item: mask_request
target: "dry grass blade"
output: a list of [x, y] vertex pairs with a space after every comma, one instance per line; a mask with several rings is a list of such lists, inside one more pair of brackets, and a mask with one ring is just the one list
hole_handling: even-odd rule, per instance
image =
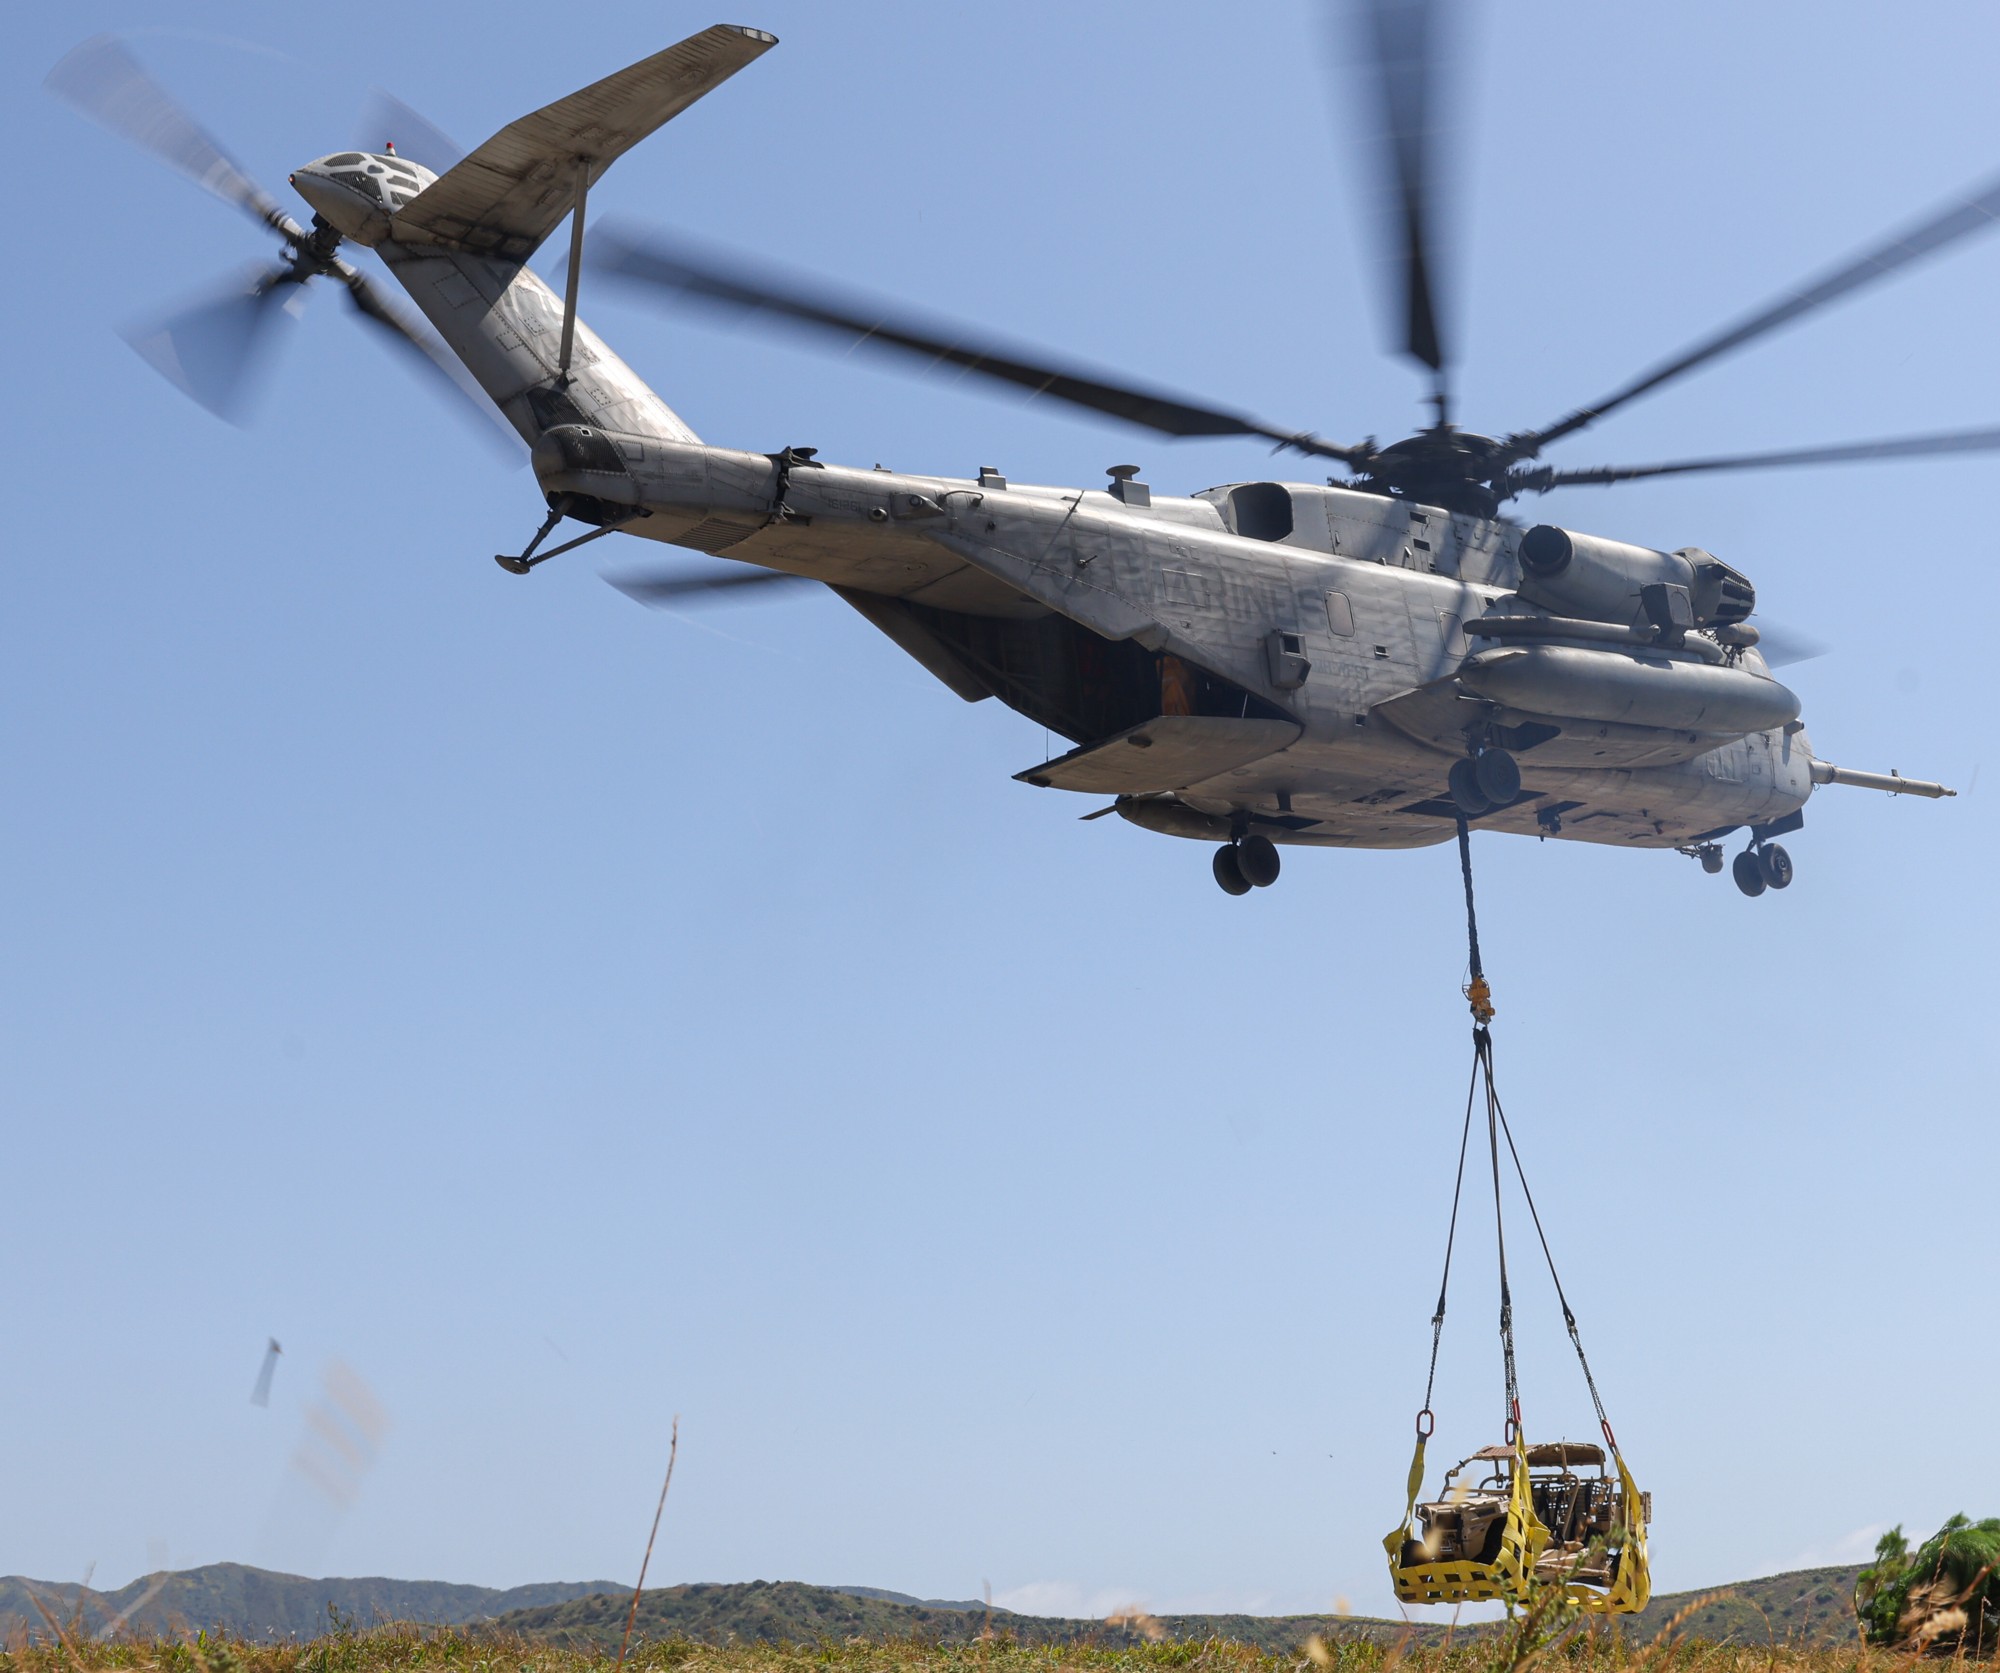
[[648, 1567], [667, 1498], [677, 1454], [678, 1432], [678, 1414], [672, 1421], [669, 1461], [634, 1592], [615, 1666], [615, 1670], [622, 1670], [628, 1651]]

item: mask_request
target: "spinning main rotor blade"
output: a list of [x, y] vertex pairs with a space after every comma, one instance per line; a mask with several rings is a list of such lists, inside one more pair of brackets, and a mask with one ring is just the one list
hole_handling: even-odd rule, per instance
[[1176, 437], [1255, 436], [1307, 453], [1351, 462], [1365, 453], [1167, 394], [1104, 381], [1094, 373], [1033, 362], [985, 341], [950, 323], [919, 319], [868, 298], [838, 295], [820, 281], [786, 278], [657, 230], [644, 233], [616, 224], [594, 229], [586, 249], [594, 270], [714, 307], [764, 315], [835, 341], [961, 369]]
[[441, 176], [465, 156], [462, 148], [407, 104], [381, 88], [374, 88], [365, 103], [356, 136], [356, 149], [377, 154], [392, 144], [397, 155], [430, 169], [433, 173]]
[[1580, 408], [1548, 428], [1507, 438], [1514, 458], [1532, 458], [1548, 443], [1582, 429], [1622, 405], [1762, 336], [1970, 236], [1993, 227], [2000, 218], [2000, 177], [1983, 182], [1973, 193], [1925, 221], [1892, 236], [1857, 257], [1695, 345], [1591, 406]]
[[1442, 69], [1440, 42], [1446, 6], [1439, 0], [1354, 0], [1369, 97], [1374, 101], [1387, 177], [1379, 183], [1395, 242], [1392, 254], [1398, 277], [1396, 296], [1404, 351], [1435, 374], [1442, 409], [1448, 356], [1442, 339], [1436, 283], [1438, 241], [1433, 222], [1438, 196], [1432, 111]]
[[787, 572], [750, 568], [737, 572], [692, 573], [682, 572], [605, 576], [609, 584], [637, 602], [659, 608], [750, 600], [745, 589], [789, 589], [821, 586], [816, 580]]
[[1811, 448], [1703, 458], [1652, 465], [1564, 470], [1549, 468], [1513, 472], [1508, 480], [1514, 491], [1545, 492], [1562, 486], [1599, 485], [1662, 476], [1737, 470], [1776, 468], [2000, 451], [2000, 428], [1986, 428]]
[[44, 81], [49, 90], [112, 131], [150, 151], [210, 193], [238, 207], [287, 237], [301, 236], [301, 230], [166, 91], [146, 73], [117, 38], [105, 34], [86, 41], [62, 58]]
[[1760, 635], [1758, 647], [1767, 665], [1774, 669], [1815, 659], [1829, 653], [1831, 646], [1794, 628], [1760, 619], [1754, 622]]
[[242, 422], [256, 382], [254, 375], [268, 361], [274, 344], [270, 329], [300, 295], [292, 268], [281, 265], [267, 270], [255, 269], [217, 293], [158, 320], [127, 328], [120, 333], [142, 358], [201, 406], [230, 422]]

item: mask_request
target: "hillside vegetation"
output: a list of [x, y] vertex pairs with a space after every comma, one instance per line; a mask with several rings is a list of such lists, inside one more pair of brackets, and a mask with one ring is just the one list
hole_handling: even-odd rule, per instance
[[362, 1626], [393, 1622], [457, 1625], [487, 1620], [511, 1611], [561, 1602], [594, 1592], [617, 1592], [630, 1599], [629, 1582], [540, 1583], [504, 1590], [457, 1584], [372, 1578], [313, 1579], [229, 1563], [146, 1576], [112, 1592], [79, 1585], [46, 1583], [15, 1576], [0, 1577], [0, 1641], [20, 1630], [37, 1633], [44, 1629], [44, 1609], [70, 1623], [82, 1637], [94, 1637], [114, 1627], [149, 1636], [206, 1630], [243, 1638], [310, 1638], [327, 1630], [329, 1605]]
[[[944, 1644], [974, 1642], [988, 1626], [1028, 1645], [1137, 1645], [1158, 1636], [1185, 1643], [1224, 1639], [1275, 1654], [1298, 1654], [1309, 1640], [1391, 1642], [1405, 1632], [1404, 1622], [1350, 1616], [1170, 1615], [1107, 1621], [1026, 1616], [975, 1605], [887, 1601], [893, 1594], [828, 1589], [791, 1582], [686, 1586], [648, 1590], [641, 1599], [635, 1632], [650, 1640], [682, 1639], [708, 1644], [918, 1636]], [[1857, 1635], [1851, 1599], [1856, 1569], [1831, 1567], [1745, 1582], [1695, 1609], [1696, 1594], [1663, 1595], [1620, 1630], [1640, 1641], [1653, 1637], [1679, 1615], [1676, 1633], [1720, 1643], [1831, 1646], [1853, 1643]], [[508, 1614], [492, 1623], [498, 1629], [543, 1643], [616, 1650], [630, 1608], [628, 1595], [591, 1596]], [[1417, 1627], [1420, 1639], [1442, 1638], [1450, 1629], [1441, 1611]]]
[[[624, 1628], [631, 1592], [618, 1582], [552, 1583], [509, 1590], [381, 1579], [311, 1579], [228, 1564], [150, 1577], [112, 1592], [0, 1578], [0, 1642], [48, 1636], [51, 1614], [79, 1641], [119, 1633], [158, 1638], [203, 1633], [241, 1640], [306, 1640], [325, 1635], [344, 1621], [362, 1629], [398, 1621], [432, 1627], [485, 1625], [511, 1639], [580, 1650], [614, 1651]], [[1025, 1645], [1137, 1646], [1159, 1637], [1182, 1642], [1226, 1640], [1276, 1654], [1299, 1654], [1310, 1639], [1390, 1643], [1405, 1633], [1404, 1623], [1350, 1616], [1173, 1615], [1112, 1621], [1027, 1616], [969, 1601], [926, 1601], [871, 1587], [819, 1587], [790, 1582], [680, 1585], [645, 1592], [635, 1628], [639, 1639], [712, 1645], [922, 1639], [942, 1645], [973, 1643], [990, 1629]], [[1852, 1568], [1810, 1570], [1740, 1583], [1693, 1610], [1690, 1595], [1663, 1596], [1621, 1630], [1638, 1640], [1650, 1639], [1678, 1615], [1677, 1634], [1730, 1644], [1842, 1645], [1855, 1641]], [[1450, 1629], [1441, 1611], [1415, 1628], [1420, 1641], [1440, 1640]]]

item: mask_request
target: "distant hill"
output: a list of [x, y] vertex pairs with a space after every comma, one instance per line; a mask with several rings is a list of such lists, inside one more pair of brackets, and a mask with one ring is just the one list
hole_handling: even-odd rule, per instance
[[[1198, 1639], [1220, 1636], [1274, 1650], [1296, 1649], [1309, 1637], [1391, 1636], [1403, 1630], [1401, 1623], [1346, 1617], [1175, 1616], [1117, 1621], [1031, 1616], [976, 1602], [926, 1602], [873, 1588], [811, 1586], [798, 1582], [756, 1582], [744, 1584], [691, 1584], [645, 1591], [640, 1602], [634, 1636], [654, 1641], [678, 1638], [713, 1644], [919, 1637], [943, 1643], [976, 1640], [988, 1625], [1023, 1642], [1125, 1644], [1159, 1636]], [[583, 1597], [496, 1618], [493, 1628], [557, 1645], [615, 1650], [624, 1632], [631, 1597]]]
[[[918, 1636], [944, 1642], [974, 1640], [989, 1623], [984, 1603], [924, 1601], [869, 1587], [824, 1588], [789, 1582], [683, 1585], [644, 1593], [634, 1635], [652, 1640], [680, 1638], [713, 1644]], [[1807, 1570], [1739, 1583], [1728, 1596], [1695, 1610], [1673, 1627], [1675, 1637], [1747, 1644], [1839, 1645], [1855, 1639], [1851, 1599], [1856, 1567]], [[1278, 1655], [1300, 1650], [1308, 1639], [1392, 1638], [1406, 1630], [1404, 1622], [1353, 1616], [1170, 1615], [1117, 1622], [1029, 1616], [994, 1607], [990, 1626], [1023, 1642], [1122, 1644], [1160, 1635], [1178, 1640], [1231, 1639]], [[626, 1597], [584, 1597], [509, 1614], [492, 1622], [495, 1629], [568, 1646], [616, 1649], [630, 1608]], [[1632, 1637], [1649, 1641], [1706, 1592], [1660, 1595], [1622, 1627]], [[1429, 1619], [1416, 1627], [1422, 1639], [1443, 1635], [1445, 1623]]]
[[[254, 1640], [309, 1639], [329, 1630], [329, 1604], [360, 1628], [395, 1621], [435, 1625], [483, 1625], [557, 1645], [615, 1649], [624, 1630], [631, 1592], [618, 1582], [549, 1583], [507, 1589], [384, 1579], [308, 1579], [230, 1563], [147, 1577], [109, 1593], [12, 1577], [0, 1579], [0, 1642], [47, 1632], [39, 1603], [65, 1622], [78, 1618], [85, 1637], [119, 1630], [143, 1636], [210, 1630]], [[655, 1641], [676, 1638], [715, 1644], [917, 1637], [947, 1643], [975, 1640], [987, 1626], [1027, 1643], [1122, 1645], [1161, 1636], [1179, 1640], [1230, 1639], [1274, 1653], [1296, 1652], [1309, 1637], [1390, 1639], [1407, 1630], [1403, 1622], [1351, 1616], [1179, 1615], [1116, 1621], [1029, 1616], [973, 1601], [926, 1600], [880, 1588], [762, 1582], [684, 1585], [648, 1590], [641, 1599], [634, 1636]], [[1855, 1638], [1850, 1600], [1856, 1567], [1807, 1570], [1738, 1583], [1730, 1596], [1697, 1609], [1675, 1628], [1675, 1636], [1747, 1644], [1838, 1645]], [[1653, 1638], [1702, 1593], [1659, 1596], [1623, 1629], [1640, 1640]], [[1415, 1629], [1425, 1640], [1443, 1634], [1445, 1624], [1426, 1620]]]
[[44, 1607], [66, 1623], [79, 1616], [84, 1636], [100, 1635], [115, 1624], [142, 1636], [208, 1629], [256, 1640], [315, 1637], [329, 1628], [328, 1605], [362, 1627], [396, 1620], [452, 1626], [480, 1622], [512, 1611], [554, 1604], [598, 1592], [629, 1592], [629, 1587], [617, 1582], [540, 1583], [503, 1590], [466, 1585], [373, 1578], [313, 1579], [227, 1563], [145, 1577], [117, 1590], [104, 1592], [73, 1584], [52, 1584], [13, 1576], [0, 1578], [0, 1643], [24, 1628], [33, 1636], [45, 1631]]
[[[1732, 1594], [1694, 1612], [1674, 1630], [1677, 1637], [1760, 1646], [1793, 1643], [1803, 1646], [1828, 1646], [1854, 1643], [1858, 1637], [1852, 1597], [1859, 1566], [1801, 1570], [1732, 1584], [1722, 1589]], [[1644, 1639], [1657, 1635], [1672, 1619], [1704, 1592], [1655, 1597], [1626, 1629]]]

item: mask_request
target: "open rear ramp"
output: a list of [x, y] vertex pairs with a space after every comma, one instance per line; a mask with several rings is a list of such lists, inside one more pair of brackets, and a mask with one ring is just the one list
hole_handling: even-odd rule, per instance
[[424, 190], [393, 221], [398, 240], [432, 243], [512, 261], [525, 261], [618, 157], [775, 45], [776, 36], [754, 28], [719, 24], [507, 125]]

